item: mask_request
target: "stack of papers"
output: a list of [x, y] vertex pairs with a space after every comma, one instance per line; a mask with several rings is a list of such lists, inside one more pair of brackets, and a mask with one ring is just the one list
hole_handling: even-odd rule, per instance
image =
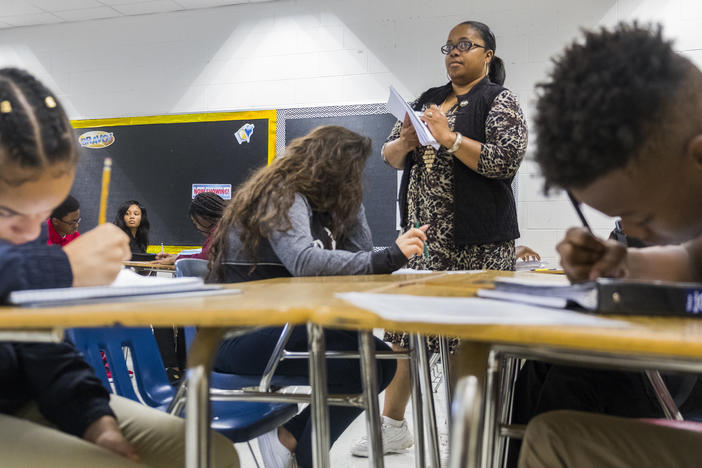
[[17, 291], [10, 293], [9, 298], [9, 304], [34, 307], [39, 306], [68, 305], [110, 301], [142, 300], [146, 298], [161, 299], [171, 297], [180, 297], [194, 295], [228, 294], [241, 292], [235, 289], [225, 289], [218, 285], [204, 284], [203, 278], [193, 277], [171, 278], [141, 276], [128, 269], [122, 269], [112, 284], [104, 286], [42, 289]]
[[439, 149], [440, 145], [435, 139], [424, 122], [419, 118], [421, 113], [414, 111], [404, 99], [400, 95], [394, 87], [390, 86], [390, 92], [387, 104], [388, 111], [400, 121], [404, 121], [406, 113], [408, 115], [413, 126], [416, 132], [421, 145], [426, 146], [432, 146], [435, 150]]

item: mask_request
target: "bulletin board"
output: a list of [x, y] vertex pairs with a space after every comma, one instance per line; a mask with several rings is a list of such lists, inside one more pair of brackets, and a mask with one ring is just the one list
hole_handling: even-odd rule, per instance
[[274, 159], [276, 148], [276, 110], [187, 114], [72, 121], [77, 137], [81, 143], [81, 155], [71, 193], [80, 201], [82, 221], [80, 231], [87, 231], [97, 225], [101, 181], [104, 158], [112, 158], [112, 171], [108, 201], [107, 220], [111, 222], [115, 218], [118, 208], [125, 200], [136, 199], [146, 208], [150, 224], [149, 243], [153, 245], [190, 246], [201, 245], [204, 237], [191, 224], [187, 215], [192, 196], [192, 184], [210, 184], [231, 185], [233, 191], [254, 171]]
[[372, 149], [364, 173], [364, 191], [363, 202], [375, 246], [387, 246], [393, 244], [398, 234], [397, 227], [397, 211], [396, 206], [399, 172], [383, 162], [379, 152], [396, 121], [395, 117], [388, 113], [384, 103], [376, 104], [353, 105], [284, 109], [278, 111], [278, 152], [282, 151], [285, 145], [295, 138], [303, 136], [316, 127], [323, 125], [339, 125], [370, 138], [372, 142]]

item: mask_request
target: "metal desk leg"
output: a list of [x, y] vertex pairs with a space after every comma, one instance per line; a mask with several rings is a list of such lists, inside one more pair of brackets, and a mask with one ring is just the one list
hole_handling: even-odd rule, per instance
[[384, 468], [384, 463], [381, 430], [381, 424], [378, 400], [378, 390], [377, 373], [375, 353], [375, 344], [371, 331], [363, 331], [359, 333], [359, 344], [361, 371], [364, 398], [366, 405], [366, 416], [369, 447], [369, 464], [371, 467]]
[[421, 391], [419, 377], [419, 369], [417, 355], [417, 347], [414, 338], [410, 334], [409, 345], [409, 350], [410, 358], [408, 363], [409, 367], [411, 387], [411, 398], [413, 417], [414, 440], [415, 454], [415, 468], [425, 468], [424, 421], [421, 402], [422, 402]]
[[440, 357], [442, 364], [447, 410], [446, 415], [448, 422], [449, 430], [450, 432], [451, 420], [451, 409], [452, 395], [451, 380], [450, 357], [450, 350], [447, 336], [441, 336], [439, 339], [439, 345]]
[[462, 378], [457, 382], [451, 415], [453, 422], [450, 443], [453, 450], [450, 451], [449, 468], [478, 468], [476, 457], [472, 456], [479, 451], [479, 438], [478, 423], [481, 412], [481, 397], [477, 378], [473, 376], [467, 376]]
[[205, 468], [210, 466], [210, 444], [209, 433], [210, 421], [209, 386], [210, 374], [215, 356], [215, 351], [227, 329], [203, 327], [198, 330], [188, 356], [188, 369], [186, 373], [188, 384], [186, 407], [186, 438], [185, 442], [186, 468]]
[[312, 442], [314, 468], [326, 468], [330, 467], [329, 458], [329, 420], [327, 402], [328, 391], [327, 384], [325, 348], [325, 341], [322, 327], [309, 321], [307, 325], [309, 356], [309, 379], [312, 391], [311, 396]]
[[659, 371], [650, 370], [646, 370], [645, 373], [654, 390], [659, 403], [664, 412], [666, 419], [683, 421], [683, 417], [680, 412], [663, 379]]
[[421, 389], [423, 396], [422, 400], [424, 407], [424, 424], [427, 431], [427, 442], [429, 455], [430, 465], [435, 468], [440, 468], [440, 460], [438, 442], [438, 435], [436, 423], [436, 419], [431, 382], [429, 363], [427, 355], [426, 344], [423, 336], [419, 334], [413, 334], [413, 338], [415, 342], [419, 372], [419, 377]]
[[495, 462], [495, 441], [497, 437], [497, 428], [495, 422], [498, 403], [498, 396], [499, 392], [498, 377], [500, 367], [498, 351], [491, 349], [488, 355], [487, 364], [487, 371], [485, 383], [485, 394], [483, 420], [483, 444], [481, 453], [482, 457], [482, 461], [481, 466], [485, 468], [493, 467]]
[[[481, 459], [486, 456], [483, 452], [483, 422], [485, 415], [482, 404], [478, 415], [465, 420], [463, 426], [459, 425], [459, 418], [467, 415], [454, 411], [450, 449], [451, 455], [451, 460], [457, 459], [463, 461], [468, 460], [467, 466], [476, 467], [482, 466]], [[482, 403], [485, 389], [490, 345], [486, 343], [463, 341], [457, 355], [455, 371], [457, 377], [472, 376], [476, 377], [475, 392]], [[469, 443], [475, 436], [475, 449], [468, 452]], [[456, 399], [466, 396], [456, 393]], [[469, 405], [465, 411], [471, 411]]]

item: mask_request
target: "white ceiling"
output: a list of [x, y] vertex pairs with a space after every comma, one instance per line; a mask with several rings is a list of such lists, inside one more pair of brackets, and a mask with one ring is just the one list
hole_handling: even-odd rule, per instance
[[0, 0], [0, 28], [7, 28], [88, 20], [188, 10], [239, 4], [264, 2], [276, 0]]

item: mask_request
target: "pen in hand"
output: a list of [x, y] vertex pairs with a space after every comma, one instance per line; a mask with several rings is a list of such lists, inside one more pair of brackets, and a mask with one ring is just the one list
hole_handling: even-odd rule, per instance
[[[427, 243], [425, 240], [423, 247], [423, 255], [422, 253], [423, 258], [427, 258], [428, 256], [427, 247]], [[414, 227], [418, 229], [420, 228], [420, 224], [417, 222], [415, 222]]]
[[592, 234], [592, 230], [589, 225], [582, 211], [580, 206], [580, 202], [574, 197], [570, 191], [566, 191], [566, 192], [584, 227]]

